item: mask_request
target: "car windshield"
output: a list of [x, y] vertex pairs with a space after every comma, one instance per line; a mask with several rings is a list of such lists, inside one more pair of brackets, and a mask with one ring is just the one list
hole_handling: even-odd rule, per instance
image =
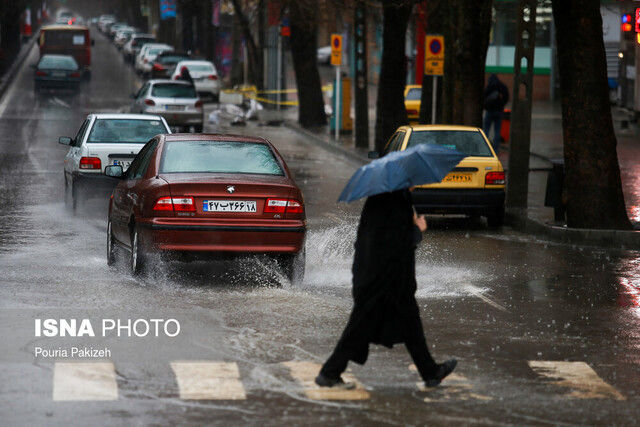
[[148, 56], [152, 56], [157, 55], [162, 52], [167, 50], [169, 49], [165, 47], [163, 48], [152, 48], [148, 50], [147, 54]]
[[38, 64], [39, 69], [69, 70], [77, 70], [78, 66], [74, 58], [70, 56], [48, 55], [43, 56]]
[[283, 171], [270, 148], [267, 144], [229, 141], [168, 141], [165, 146], [161, 168], [161, 172], [168, 173], [226, 173], [247, 174], [284, 175]]
[[214, 72], [214, 69], [212, 65], [208, 64], [188, 64], [187, 67], [188, 68], [190, 72]]
[[167, 132], [167, 131], [161, 120], [122, 119], [97, 119], [87, 140], [88, 143], [146, 143], [156, 135]]
[[186, 58], [185, 56], [175, 55], [166, 55], [158, 58], [158, 61], [163, 64], [175, 64], [180, 61]]
[[405, 98], [406, 100], [411, 101], [420, 100], [421, 98], [421, 88], [412, 88], [411, 90], [410, 88]]
[[479, 131], [465, 131], [443, 130], [428, 130], [424, 131], [413, 131], [410, 136], [407, 147], [411, 147], [420, 144], [424, 144], [437, 145], [456, 150], [468, 156], [489, 157], [493, 156], [485, 140]]
[[165, 98], [198, 98], [194, 87], [190, 85], [183, 84], [167, 83], [163, 83], [161, 84], [155, 84], [152, 89], [152, 96], [156, 97]]

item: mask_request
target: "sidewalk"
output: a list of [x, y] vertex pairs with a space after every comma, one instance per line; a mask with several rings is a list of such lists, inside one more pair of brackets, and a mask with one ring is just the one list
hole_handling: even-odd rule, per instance
[[[514, 227], [537, 234], [543, 234], [564, 241], [611, 246], [640, 247], [640, 232], [625, 232], [630, 233], [601, 230], [570, 230], [559, 224], [554, 223], [553, 208], [544, 206], [547, 176], [551, 166], [550, 159], [563, 158], [562, 117], [560, 103], [542, 102], [535, 102], [533, 106], [528, 206], [526, 218], [511, 218]], [[622, 112], [614, 109], [613, 114], [618, 144], [618, 152], [626, 204], [629, 217], [636, 225], [640, 220], [640, 166], [637, 161], [640, 157], [640, 130], [633, 126], [626, 130], [621, 128]], [[368, 163], [367, 153], [373, 146], [375, 131], [375, 109], [370, 107], [370, 148], [364, 149], [355, 147], [353, 134], [341, 135], [336, 141], [328, 126], [313, 130], [302, 129], [297, 123], [297, 109], [284, 110], [283, 115], [285, 125], [333, 151], [338, 152], [362, 164]], [[508, 170], [508, 144], [501, 146], [499, 157], [504, 167]]]

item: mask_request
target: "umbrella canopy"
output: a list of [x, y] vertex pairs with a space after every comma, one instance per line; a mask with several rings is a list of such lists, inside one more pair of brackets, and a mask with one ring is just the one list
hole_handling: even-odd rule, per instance
[[394, 151], [358, 169], [351, 178], [340, 195], [339, 201], [350, 202], [365, 197], [415, 186], [439, 182], [466, 156], [458, 151], [436, 145], [420, 144], [403, 151]]

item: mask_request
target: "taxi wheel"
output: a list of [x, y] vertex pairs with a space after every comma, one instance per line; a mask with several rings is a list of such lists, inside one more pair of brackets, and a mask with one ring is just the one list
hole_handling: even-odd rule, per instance
[[143, 273], [145, 269], [145, 257], [142, 248], [142, 243], [140, 239], [139, 231], [137, 226], [134, 227], [131, 237], [131, 243], [130, 266], [132, 275], [137, 276]]
[[500, 227], [504, 225], [505, 214], [505, 210], [504, 207], [497, 209], [491, 213], [487, 215], [487, 222], [490, 227]]
[[110, 266], [114, 265], [115, 261], [116, 261], [115, 256], [115, 244], [113, 240], [112, 225], [111, 221], [109, 219], [107, 229], [107, 265]]

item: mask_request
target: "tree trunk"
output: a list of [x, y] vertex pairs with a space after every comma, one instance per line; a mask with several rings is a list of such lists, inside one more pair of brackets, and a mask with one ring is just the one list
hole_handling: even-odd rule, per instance
[[[427, 34], [445, 34], [445, 12], [449, 10], [444, 6], [444, 0], [429, 0], [426, 4], [425, 8], [426, 22], [424, 23]], [[422, 83], [421, 101], [420, 105], [419, 120], [419, 124], [427, 124], [431, 123], [432, 113], [432, 100], [433, 76], [424, 76]], [[437, 83], [436, 123], [442, 122], [442, 97], [443, 77], [439, 76]], [[418, 40], [418, 43], [424, 43], [424, 40]]]
[[407, 61], [405, 54], [405, 44], [408, 21], [414, 2], [406, 0], [383, 0], [383, 38], [382, 55], [376, 104], [375, 149], [381, 153], [387, 141], [399, 126], [409, 124], [404, 103], [404, 90], [406, 81]]
[[562, 110], [565, 167], [564, 195], [567, 206], [567, 223], [568, 227], [600, 229], [630, 229], [630, 223], [626, 213], [616, 149], [616, 138], [614, 132], [608, 93], [605, 53], [599, 0], [553, 0], [553, 13], [556, 26], [557, 49], [559, 69]]
[[[263, 65], [262, 46], [257, 46], [251, 30], [252, 25], [246, 13], [242, 8], [241, 0], [233, 0], [234, 10], [238, 19], [239, 24], [241, 25], [244, 42], [246, 46], [249, 61], [248, 65], [249, 77], [250, 81], [258, 88], [262, 88], [263, 84]], [[260, 10], [264, 9], [264, 0], [257, 1], [257, 6]], [[263, 19], [263, 12], [258, 12], [258, 20]], [[259, 29], [264, 25], [257, 24]]]
[[443, 88], [443, 110], [442, 119], [443, 123], [476, 126], [481, 127], [482, 123], [484, 78], [485, 72], [486, 53], [488, 48], [491, 24], [492, 0], [479, 0], [475, 1], [453, 0], [447, 3], [445, 45], [445, 64]]
[[296, 0], [289, 3], [291, 32], [290, 43], [292, 58], [295, 72], [299, 106], [299, 123], [304, 128], [326, 125], [326, 117], [320, 77], [317, 64], [317, 20], [318, 2], [314, 0]]

